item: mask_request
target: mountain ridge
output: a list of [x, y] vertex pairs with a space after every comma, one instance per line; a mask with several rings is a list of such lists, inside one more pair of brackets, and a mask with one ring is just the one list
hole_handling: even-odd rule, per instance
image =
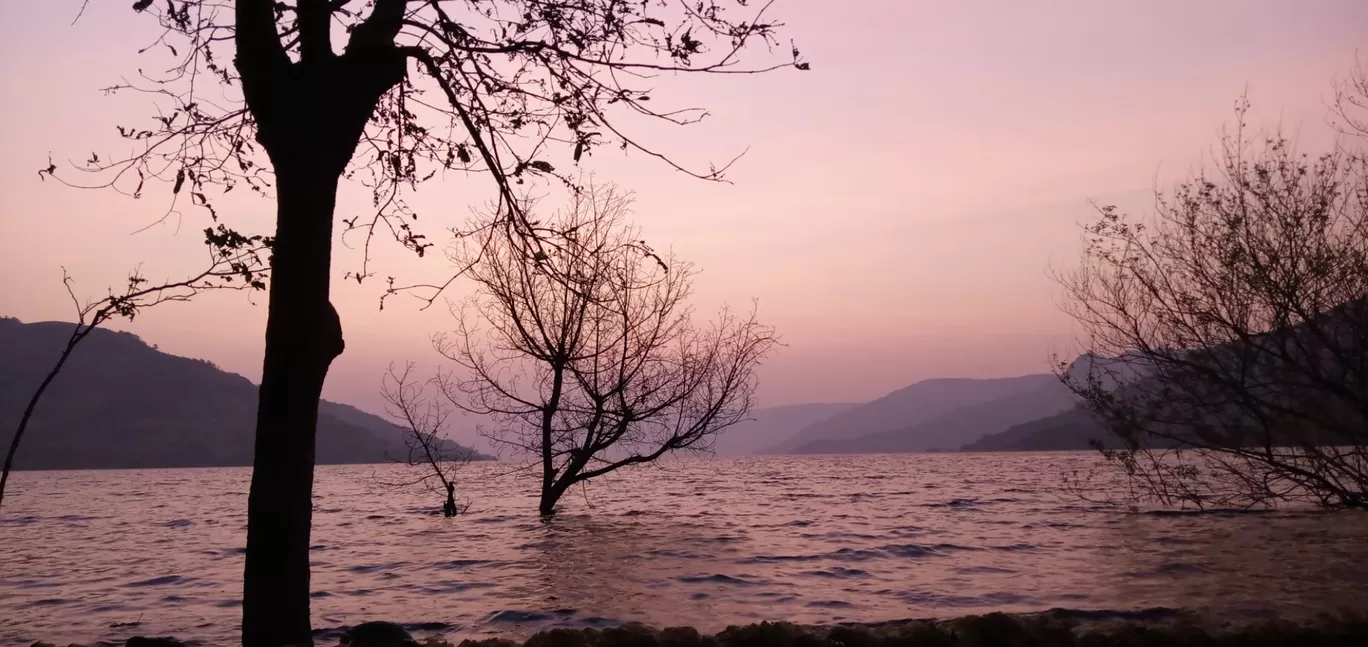
[[863, 436], [909, 428], [947, 414], [957, 409], [1040, 387], [1057, 379], [1052, 374], [1034, 374], [1005, 378], [937, 378], [922, 380], [889, 393], [882, 397], [808, 425], [787, 440], [770, 447], [762, 453], [792, 453], [801, 446], [819, 440], [843, 441]]
[[980, 438], [1001, 432], [1015, 425], [1059, 413], [1075, 404], [1076, 398], [1068, 388], [1056, 379], [1029, 390], [963, 406], [915, 425], [846, 439], [810, 441], [792, 451], [801, 454], [901, 453], [953, 451]]
[[713, 443], [713, 451], [720, 456], [742, 456], [756, 454], [790, 436], [809, 424], [823, 420], [837, 413], [859, 406], [862, 403], [802, 403], [761, 408], [752, 411], [745, 420], [723, 431]]
[[1101, 426], [1084, 406], [1076, 406], [1052, 415], [1014, 425], [998, 433], [984, 436], [959, 448], [961, 452], [1051, 451], [1079, 450], [1092, 448], [1094, 441], [1109, 449], [1119, 448], [1122, 444], [1120, 440]]
[[[220, 370], [213, 362], [163, 353], [132, 333], [97, 328], [77, 347], [40, 402], [16, 456], [16, 469], [99, 469], [234, 466], [251, 465], [254, 448], [257, 386], [245, 377]], [[23, 323], [16, 319], [0, 318], [0, 439], [7, 447], [34, 389], [52, 367], [75, 324], [64, 322]], [[383, 463], [408, 455], [401, 431], [387, 420], [346, 404], [321, 400], [315, 459], [318, 464]], [[476, 459], [488, 458], [452, 442], [452, 449], [468, 451]]]

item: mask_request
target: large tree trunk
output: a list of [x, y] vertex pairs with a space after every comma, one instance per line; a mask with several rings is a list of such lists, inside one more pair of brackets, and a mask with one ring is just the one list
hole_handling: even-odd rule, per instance
[[405, 78], [406, 59], [391, 41], [400, 28], [406, 4], [405, 0], [376, 0], [372, 16], [354, 30], [344, 57], [333, 56], [328, 39], [328, 16], [341, 4], [324, 2], [297, 3], [296, 10], [310, 15], [305, 60], [291, 62], [276, 26], [278, 4], [262, 0], [239, 0], [235, 3], [237, 56], [234, 61], [242, 75], [243, 94], [257, 124], [256, 138], [270, 158], [276, 178], [277, 228], [273, 251], [265, 356], [259, 397], [254, 466], [249, 502], [247, 552], [244, 579], [242, 639], [244, 647], [276, 647], [312, 644], [309, 607], [309, 551], [318, 400], [330, 363], [343, 349], [340, 321], [329, 300], [333, 214], [338, 183], [381, 96]]
[[244, 647], [274, 647], [312, 644], [309, 607], [309, 548], [318, 403], [328, 366], [343, 349], [340, 321], [328, 298], [333, 214], [338, 177], [330, 165], [301, 163], [276, 165], [278, 213], [273, 258], [264, 365], [260, 389], [253, 474], [249, 499], [242, 636]]

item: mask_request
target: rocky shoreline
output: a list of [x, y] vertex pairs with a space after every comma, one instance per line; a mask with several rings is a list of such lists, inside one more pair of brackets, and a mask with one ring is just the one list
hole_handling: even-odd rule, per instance
[[[730, 627], [710, 636], [687, 626], [657, 629], [638, 624], [600, 629], [555, 629], [539, 632], [521, 643], [507, 638], [466, 639], [454, 644], [438, 636], [414, 639], [406, 626], [388, 622], [370, 622], [352, 627], [316, 631], [316, 644], [349, 647], [1105, 647], [1208, 647], [1245, 646], [1368, 647], [1368, 614], [1342, 611], [1305, 619], [1272, 618], [1255, 621], [1234, 622], [1193, 611], [1158, 608], [1131, 612], [1087, 611], [1058, 609], [1034, 614], [989, 613], [942, 620], [934, 619], [810, 626], [772, 622]], [[134, 637], [125, 642], [125, 647], [199, 647], [205, 643], [164, 638]], [[56, 647], [39, 641], [31, 647]]]

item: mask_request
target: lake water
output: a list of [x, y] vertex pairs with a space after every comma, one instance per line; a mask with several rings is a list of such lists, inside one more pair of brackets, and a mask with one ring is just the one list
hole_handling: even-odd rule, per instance
[[[317, 474], [312, 557], [313, 619], [321, 644], [336, 644], [336, 628], [375, 618], [411, 623], [419, 634], [523, 636], [549, 626], [593, 626], [639, 621], [658, 626], [688, 624], [707, 631], [766, 619], [818, 623], [954, 616], [993, 610], [1028, 611], [1058, 607], [1119, 610], [1161, 606], [1197, 607], [1244, 618], [1273, 611], [1295, 615], [1368, 603], [1368, 514], [1283, 511], [1258, 514], [1132, 513], [1062, 495], [1061, 477], [1098, 461], [1092, 452], [698, 459], [620, 474], [566, 495], [563, 515], [543, 524], [526, 476], [499, 474], [507, 465], [470, 465], [462, 476], [461, 493], [472, 505], [468, 515], [449, 520], [433, 514], [442, 501], [436, 494], [389, 485], [412, 474], [399, 465], [321, 467]], [[18, 473], [0, 519], [0, 644], [116, 640], [135, 634], [174, 635], [227, 646], [237, 639], [249, 469], [184, 469], [170, 470]]]

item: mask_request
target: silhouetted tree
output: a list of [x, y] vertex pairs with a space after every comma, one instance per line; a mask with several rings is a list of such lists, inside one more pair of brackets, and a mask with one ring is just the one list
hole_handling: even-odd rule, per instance
[[1157, 217], [1147, 222], [1124, 216], [1113, 207], [1101, 207], [1099, 220], [1087, 228], [1087, 247], [1082, 267], [1063, 277], [1070, 312], [1089, 336], [1091, 359], [1063, 377], [1105, 425], [1126, 442], [1127, 449], [1106, 454], [1122, 466], [1140, 493], [1167, 503], [1269, 505], [1282, 501], [1309, 501], [1328, 508], [1362, 507], [1368, 482], [1368, 202], [1368, 161], [1361, 152], [1342, 149], [1310, 159], [1277, 133], [1254, 144], [1245, 139], [1248, 103], [1239, 103], [1237, 128], [1224, 139], [1219, 174], [1202, 174], [1157, 199]]
[[272, 244], [271, 239], [260, 236], [244, 237], [221, 228], [205, 230], [206, 244], [211, 248], [209, 265], [205, 270], [187, 279], [153, 285], [137, 270], [131, 272], [122, 293], [111, 289], [105, 298], [83, 302], [75, 296], [70, 275], [63, 271], [63, 283], [74, 304], [77, 320], [70, 335], [60, 351], [52, 367], [34, 391], [22, 415], [11, 440], [0, 476], [0, 503], [2, 503], [14, 460], [30, 420], [46, 391], [77, 347], [91, 332], [111, 319], [120, 317], [131, 320], [144, 309], [163, 303], [187, 301], [200, 292], [217, 289], [264, 290], [267, 273], [261, 256]]
[[724, 309], [710, 325], [698, 327], [688, 302], [694, 271], [689, 264], [657, 256], [641, 245], [638, 232], [624, 222], [627, 199], [611, 190], [599, 188], [582, 192], [565, 212], [545, 223], [546, 261], [562, 269], [554, 276], [523, 260], [519, 235], [508, 225], [493, 228], [488, 239], [459, 238], [451, 256], [477, 284], [477, 293], [455, 309], [456, 329], [433, 339], [438, 351], [456, 364], [458, 369], [439, 375], [438, 382], [451, 402], [466, 412], [493, 418], [493, 426], [482, 431], [496, 444], [529, 458], [541, 471], [540, 514], [552, 514], [560, 497], [573, 485], [627, 466], [651, 462], [673, 452], [706, 448], [715, 434], [742, 420], [753, 404], [754, 369], [776, 341], [772, 329]]
[[388, 405], [386, 411], [404, 435], [408, 453], [402, 462], [420, 469], [422, 475], [410, 484], [423, 485], [445, 497], [442, 509], [445, 517], [453, 517], [464, 508], [455, 499], [455, 477], [457, 472], [473, 458], [473, 451], [450, 442], [444, 435], [452, 409], [438, 399], [425, 396], [425, 383], [411, 377], [416, 364], [409, 362], [401, 370], [391, 366], [383, 381], [382, 396]]
[[[617, 124], [641, 116], [685, 125], [702, 117], [702, 111], [658, 108], [648, 85], [656, 74], [676, 72], [750, 73], [790, 65], [803, 69], [795, 48], [788, 63], [747, 68], [738, 65], [743, 50], [755, 40], [773, 47], [777, 25], [764, 19], [765, 8], [723, 7], [715, 0], [673, 3], [662, 0], [372, 0], [363, 4], [349, 0], [135, 0], [132, 9], [154, 15], [164, 31], [143, 52], [170, 53], [174, 63], [109, 90], [146, 92], [159, 106], [153, 124], [119, 127], [138, 149], [128, 157], [92, 156], [83, 168], [101, 177], [85, 185], [112, 187], [139, 197], [149, 181], [167, 182], [174, 197], [169, 216], [185, 200], [217, 220], [216, 196], [240, 186], [274, 197], [278, 211], [249, 514], [242, 629], [246, 647], [310, 644], [308, 558], [317, 402], [330, 363], [344, 348], [339, 317], [329, 301], [335, 198], [340, 179], [354, 179], [374, 191], [372, 214], [343, 221], [347, 231], [362, 230], [365, 252], [359, 268], [347, 277], [367, 279], [370, 243], [377, 230], [389, 232], [420, 256], [429, 246], [404, 201], [405, 192], [443, 172], [489, 171], [504, 207], [524, 238], [533, 237], [512, 189], [532, 176], [556, 176], [556, 164], [577, 163], [599, 145], [634, 149], [688, 171], [632, 137]], [[435, 299], [449, 281], [426, 286], [428, 300]], [[722, 168], [690, 173], [718, 180]], [[43, 173], [54, 177], [58, 167], [50, 163]]]

